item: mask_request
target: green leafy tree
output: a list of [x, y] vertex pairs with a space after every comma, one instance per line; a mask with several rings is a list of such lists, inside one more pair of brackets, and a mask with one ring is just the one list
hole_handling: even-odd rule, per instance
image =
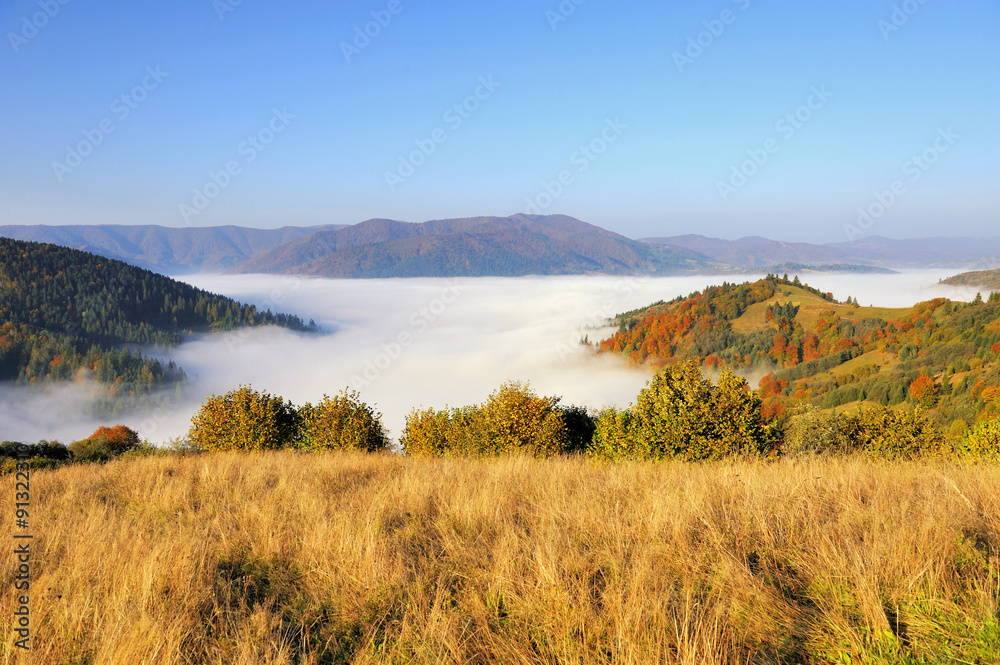
[[590, 452], [595, 456], [608, 459], [653, 459], [676, 458], [692, 460], [718, 459], [735, 455], [761, 455], [773, 448], [776, 432], [775, 426], [761, 415], [762, 398], [743, 379], [727, 372], [721, 376], [717, 386], [705, 378], [697, 361], [688, 362], [663, 368], [638, 396], [637, 403], [626, 411], [608, 410], [599, 419]]
[[189, 438], [192, 443], [208, 451], [229, 450], [264, 450], [281, 448], [293, 444], [298, 437], [298, 419], [296, 410], [292, 404], [281, 397], [258, 391], [249, 386], [241, 386], [221, 396], [212, 395], [205, 400], [200, 409], [192, 418], [192, 426], [189, 431]]
[[301, 432], [300, 446], [306, 449], [317, 450], [357, 450], [373, 452], [389, 449], [390, 444], [381, 420], [381, 414], [360, 400], [360, 395], [355, 391], [346, 390], [332, 398], [326, 395], [316, 406], [308, 403], [299, 409]]

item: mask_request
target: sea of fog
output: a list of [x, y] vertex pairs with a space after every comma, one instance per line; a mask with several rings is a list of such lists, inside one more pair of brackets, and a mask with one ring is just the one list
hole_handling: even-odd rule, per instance
[[[268, 309], [293, 313], [322, 327], [322, 334], [299, 333], [273, 327], [197, 336], [176, 348], [152, 353], [175, 360], [187, 373], [190, 383], [182, 396], [166, 395], [158, 409], [115, 418], [156, 443], [186, 433], [191, 417], [205, 397], [248, 384], [300, 404], [352, 387], [382, 412], [391, 436], [398, 439], [407, 413], [415, 407], [458, 406], [482, 401], [505, 380], [527, 381], [540, 394], [561, 396], [565, 403], [595, 407], [628, 405], [651, 376], [646, 370], [628, 367], [619, 358], [593, 355], [579, 344], [582, 337], [599, 340], [614, 332], [605, 322], [617, 313], [703, 289], [706, 285], [755, 278], [751, 276], [620, 277], [590, 276], [505, 278], [346, 280], [252, 275], [197, 275], [180, 278], [196, 286]], [[0, 439], [31, 441], [54, 438], [66, 442], [84, 437], [104, 421], [88, 416], [88, 397], [79, 387], [61, 386], [41, 393], [21, 387], [0, 387]], [[888, 275], [810, 274], [805, 281], [842, 299], [855, 296], [862, 305], [905, 306], [938, 296], [971, 301], [975, 290], [940, 286], [937, 281], [961, 270], [938, 269]]]

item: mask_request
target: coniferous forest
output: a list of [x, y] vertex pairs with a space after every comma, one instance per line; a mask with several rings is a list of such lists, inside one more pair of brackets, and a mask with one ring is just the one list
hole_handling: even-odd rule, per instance
[[162, 361], [139, 347], [167, 348], [180, 343], [186, 334], [232, 330], [247, 326], [276, 325], [302, 331], [316, 328], [293, 316], [258, 309], [125, 263], [60, 246], [0, 238], [0, 380], [36, 385], [62, 381], [87, 382], [95, 386], [99, 412], [115, 413], [126, 405], [134, 406], [157, 388], [178, 387], [186, 381], [184, 371], [170, 360]]

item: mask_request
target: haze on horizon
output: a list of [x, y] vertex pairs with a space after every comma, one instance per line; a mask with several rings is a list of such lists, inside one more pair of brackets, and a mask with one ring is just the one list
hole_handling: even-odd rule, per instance
[[983, 0], [951, 4], [923, 0], [815, 3], [720, 0], [697, 3], [589, 2], [574, 0], [431, 6], [405, 0], [279, 5], [222, 0], [185, 3], [71, 3], [13, 0], [0, 8], [4, 46], [0, 48], [0, 112], [8, 122], [0, 138], [0, 224], [122, 224], [284, 226], [342, 223], [382, 216], [407, 221], [531, 212], [567, 214], [634, 238], [694, 233], [726, 238], [759, 235], [788, 241], [833, 242], [848, 240], [844, 225], [857, 223], [859, 208], [881, 212], [865, 232], [897, 238], [949, 235], [995, 236], [1000, 129], [997, 125], [1000, 5]]

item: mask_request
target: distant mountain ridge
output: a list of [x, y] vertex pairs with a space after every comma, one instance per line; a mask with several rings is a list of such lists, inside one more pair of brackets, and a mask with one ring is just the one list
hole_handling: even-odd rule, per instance
[[1000, 256], [1000, 237], [982, 238], [958, 238], [892, 239], [879, 236], [870, 236], [856, 241], [818, 245], [806, 243], [788, 243], [755, 236], [750, 236], [734, 240], [711, 238], [699, 235], [683, 235], [667, 237], [645, 238], [640, 240], [654, 247], [665, 246], [689, 249], [716, 261], [734, 266], [763, 268], [786, 263], [811, 264], [859, 264], [885, 268], [950, 267], [995, 262], [995, 257]]
[[513, 276], [555, 274], [586, 274], [685, 273], [728, 268], [693, 251], [669, 247], [656, 248], [567, 216], [518, 214], [508, 217], [479, 217], [411, 223], [382, 219], [369, 220], [359, 224], [298, 239], [260, 254], [232, 268], [230, 273], [291, 273], [338, 278], [368, 278], [446, 276]]
[[823, 244], [781, 242], [757, 236], [728, 240], [693, 234], [635, 240], [568, 216], [515, 214], [438, 220], [416, 223], [378, 218], [356, 224], [260, 229], [235, 226], [177, 228], [135, 225], [0, 226], [0, 236], [54, 244], [88, 251], [172, 276], [200, 272], [295, 274], [345, 278], [599, 274], [717, 274], [759, 272], [878, 272], [885, 269], [949, 267], [971, 270], [996, 266], [1000, 251], [1000, 238], [935, 238], [898, 240], [873, 236], [850, 242]]
[[182, 274], [196, 272], [219, 272], [260, 253], [298, 238], [322, 231], [340, 228], [340, 224], [311, 227], [284, 227], [276, 229], [261, 229], [233, 226], [176, 228], [151, 225], [88, 225], [40, 226], [0, 226], [0, 236], [18, 240], [48, 243], [80, 250], [123, 261], [158, 272], [168, 274]]

